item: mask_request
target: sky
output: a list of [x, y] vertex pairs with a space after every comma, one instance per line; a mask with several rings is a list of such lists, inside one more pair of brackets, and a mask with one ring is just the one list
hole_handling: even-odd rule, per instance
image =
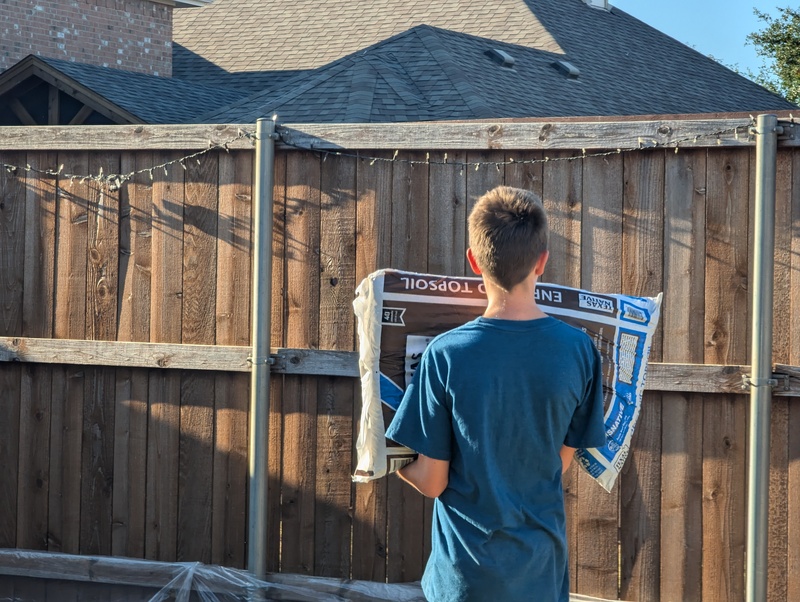
[[753, 8], [757, 6], [760, 11], [774, 17], [778, 15], [778, 7], [796, 7], [796, 3], [789, 0], [778, 2], [771, 0], [673, 0], [666, 2], [657, 2], [650, 0], [610, 0], [611, 4], [653, 27], [706, 55], [712, 55], [726, 66], [736, 66], [743, 73], [749, 69], [756, 73], [764, 61], [756, 55], [754, 46], [746, 42], [747, 34], [763, 29], [766, 25], [754, 15]]

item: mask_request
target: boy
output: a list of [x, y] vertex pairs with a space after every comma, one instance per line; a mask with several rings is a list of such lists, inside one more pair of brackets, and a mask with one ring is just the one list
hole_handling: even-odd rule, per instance
[[429, 601], [569, 601], [569, 586], [562, 478], [576, 448], [605, 445], [601, 361], [589, 335], [544, 314], [535, 303], [534, 289], [548, 259], [546, 217], [538, 197], [528, 191], [500, 186], [482, 195], [469, 217], [469, 265], [484, 281], [489, 304], [481, 317], [435, 338], [427, 349], [386, 436], [420, 453], [418, 459], [398, 471], [400, 476], [427, 497], [435, 497], [432, 530], [432, 550], [421, 584]]

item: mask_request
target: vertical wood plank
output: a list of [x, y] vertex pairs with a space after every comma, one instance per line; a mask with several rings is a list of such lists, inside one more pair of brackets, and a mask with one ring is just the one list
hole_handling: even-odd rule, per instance
[[[111, 547], [115, 373], [113, 369], [86, 370], [88, 377], [85, 382], [83, 422], [80, 549], [84, 554], [110, 554]], [[87, 188], [86, 327], [85, 338], [91, 340], [117, 340], [117, 313], [119, 238], [119, 193], [92, 181]], [[89, 173], [99, 173], [101, 169], [117, 172], [120, 166], [118, 156], [91, 152], [88, 163]]]
[[581, 228], [583, 169], [582, 160], [566, 160], [572, 153], [547, 153], [553, 160], [543, 165], [542, 182], [542, 199], [548, 219], [550, 257], [541, 280], [579, 288], [581, 279]]
[[[792, 149], [791, 154], [792, 176], [791, 211], [790, 215], [791, 249], [790, 275], [791, 291], [791, 309], [789, 322], [784, 326], [790, 333], [789, 347], [790, 351], [789, 360], [792, 365], [800, 365], [800, 288], [800, 203], [797, 199], [800, 188], [800, 151]], [[787, 516], [792, 517], [800, 516], [800, 403], [793, 399], [789, 402], [787, 495]], [[788, 522], [787, 535], [788, 544], [787, 557], [787, 599], [800, 599], [800, 547], [796, 543], [800, 538], [800, 522], [793, 519]]]
[[[720, 149], [708, 154], [708, 201], [706, 207], [706, 309], [705, 313], [706, 363], [747, 363], [747, 307], [748, 241], [744, 233], [748, 231], [749, 151]], [[742, 599], [744, 589], [746, 404], [744, 396], [706, 396], [704, 401], [703, 532], [703, 597], [730, 600]]]
[[115, 370], [111, 368], [86, 368], [86, 374], [84, 394], [81, 497], [80, 516], [80, 553], [90, 555], [109, 555], [111, 550], [113, 466], [115, 381]]
[[[90, 340], [117, 340], [117, 307], [119, 264], [119, 191], [111, 191], [109, 187], [92, 182], [88, 187], [88, 228], [86, 327], [86, 338]], [[120, 171], [119, 155], [89, 153], [89, 169], [91, 173], [99, 173], [101, 169]]]
[[[17, 336], [22, 334], [23, 323], [22, 308], [24, 277], [23, 273], [25, 244], [25, 175], [21, 170], [12, 173], [4, 169], [0, 173], [0, 333], [6, 336]], [[19, 471], [28, 469], [20, 455], [20, 412], [22, 371], [19, 366], [0, 365], [0, 394], [6, 418], [0, 422], [0, 464], [8, 469], [0, 488], [0, 507], [8, 509], [0, 513], [0, 546], [15, 547], [17, 542], [18, 518], [18, 493], [28, 480]], [[25, 165], [25, 153], [9, 153], [3, 155], [3, 161], [16, 165]], [[18, 483], [18, 478], [23, 479], [23, 483]]]
[[[429, 197], [428, 170], [426, 165], [413, 165], [403, 162], [393, 164], [392, 179], [392, 214], [391, 267], [422, 272], [428, 271], [429, 243], [428, 220]], [[417, 491], [404, 483], [396, 475], [390, 475], [388, 484], [387, 529], [387, 577], [390, 582], [420, 580], [424, 567], [424, 533], [426, 528], [424, 499]], [[407, 153], [399, 158], [409, 160], [425, 160], [425, 155], [421, 153]]]
[[[314, 377], [288, 377], [284, 379], [283, 468], [281, 516], [282, 520], [281, 571], [308, 574], [314, 571], [316, 464], [316, 431], [318, 379]], [[286, 342], [291, 347], [319, 348], [320, 252], [320, 160], [311, 153], [293, 153], [287, 156], [286, 192], [287, 314]]]
[[[214, 374], [188, 371], [182, 374], [180, 421], [177, 559], [206, 562], [211, 562], [211, 534], [214, 425]], [[182, 342], [190, 344], [215, 344], [216, 302], [219, 166], [217, 153], [209, 153], [188, 164], [186, 172], [183, 237], [183, 290]]]
[[[317, 459], [315, 535], [315, 574], [349, 579], [352, 523], [352, 465], [354, 394], [354, 380], [347, 378], [326, 377], [320, 380], [317, 425]], [[355, 341], [354, 322], [351, 306], [355, 285], [356, 203], [356, 159], [344, 157], [323, 163], [321, 168], [320, 301], [319, 343], [322, 349], [353, 350]]]
[[[47, 549], [50, 437], [50, 407], [52, 392], [52, 366], [27, 365], [21, 372], [19, 437], [20, 449], [17, 532], [17, 547], [32, 549]], [[22, 317], [24, 335], [47, 338], [53, 336], [53, 321], [56, 195], [54, 177], [34, 176], [30, 173], [25, 191], [25, 226], [24, 279]], [[27, 163], [38, 169], [46, 169], [55, 163], [57, 158], [55, 153], [28, 153]]]
[[[50, 550], [71, 553], [79, 553], [81, 490], [81, 453], [85, 372], [81, 366], [64, 366], [53, 370], [53, 396], [51, 408], [51, 436], [49, 516]], [[77, 180], [59, 180], [57, 192], [57, 237], [55, 269], [54, 337], [59, 338], [85, 339], [86, 328], [88, 211], [89, 186]], [[70, 153], [61, 152], [58, 156], [58, 165], [63, 165], [66, 173], [89, 173], [89, 158], [86, 152]]]
[[[146, 529], [145, 538], [145, 555], [148, 559], [175, 561], [177, 552], [179, 449], [181, 375], [176, 373], [161, 373], [154, 371], [150, 374], [149, 392]], [[184, 202], [184, 170], [174, 167], [165, 174], [154, 173], [151, 227], [151, 316], [150, 338], [152, 342], [180, 342], [182, 330], [182, 310]], [[153, 158], [156, 163], [164, 163], [179, 158], [180, 154], [175, 152], [155, 152]]]
[[[631, 444], [631, 451], [620, 476], [620, 495], [621, 599], [658, 599], [660, 571], [660, 524], [661, 446], [662, 402], [660, 393], [653, 392], [643, 395], [641, 412]], [[664, 192], [665, 162], [663, 150], [628, 155], [624, 156], [622, 286], [622, 293], [640, 296], [656, 296], [663, 288], [664, 222]], [[649, 356], [649, 361], [661, 361], [661, 336], [655, 336]]]
[[[768, 554], [768, 601], [773, 602], [787, 600], [789, 543], [787, 536], [790, 517], [787, 512], [789, 447], [789, 398], [773, 397], [770, 442], [769, 515]], [[777, 154], [776, 177], [776, 206], [774, 266], [773, 343], [773, 362], [789, 364], [791, 360], [791, 305], [792, 301], [791, 280], [792, 168], [791, 150], [783, 150]]]
[[[370, 273], [389, 264], [391, 241], [390, 223], [392, 168], [391, 163], [370, 163], [362, 159], [357, 163], [356, 248], [356, 283], [360, 282]], [[352, 558], [352, 578], [382, 582], [386, 580], [387, 479], [380, 479], [366, 483], [355, 483]], [[357, 433], [361, 403], [357, 402], [353, 430]], [[360, 387], [356, 386], [356, 396], [361, 395]]]
[[[621, 156], [613, 156], [585, 159], [583, 163], [583, 210], [581, 226], [581, 287], [598, 292], [620, 291], [622, 282], [619, 268], [622, 258], [623, 168]], [[576, 564], [572, 590], [587, 595], [616, 599], [618, 592], [618, 524], [619, 480], [610, 494], [605, 493], [584, 471], [577, 474], [578, 506]]]
[[458, 276], [465, 276], [463, 255], [467, 247], [466, 208], [467, 202], [466, 179], [454, 164], [437, 164], [444, 162], [446, 156], [448, 162], [465, 162], [466, 152], [431, 152], [431, 164], [429, 168], [429, 216], [428, 220], [429, 242], [428, 270], [435, 274]]
[[[248, 425], [249, 375], [218, 374], [215, 379], [215, 431], [211, 541], [211, 561], [215, 564], [240, 568], [245, 567]], [[224, 345], [248, 345], [250, 340], [250, 270], [252, 153], [226, 153], [219, 156], [219, 196], [216, 315], [216, 343]], [[269, 555], [269, 562], [273, 562], [278, 550], [277, 545]], [[276, 570], [277, 564], [270, 564], [267, 570]]]
[[[677, 154], [667, 152], [665, 169], [664, 294], [661, 316], [663, 327], [663, 358], [665, 362], [702, 363], [704, 351], [703, 329], [704, 313], [706, 167], [706, 150], [701, 149]], [[700, 600], [702, 595], [702, 474], [703, 400], [700, 394], [663, 393], [662, 411], [661, 556], [660, 600]]]
[[[137, 558], [145, 555], [145, 527], [148, 403], [149, 378], [148, 371], [118, 368], [117, 375], [114, 433], [114, 475], [112, 545], [112, 554]], [[119, 311], [118, 340], [147, 342], [150, 338], [152, 203], [152, 184], [147, 174], [140, 174], [120, 190], [120, 245], [118, 307]], [[121, 154], [121, 172], [128, 173], [154, 164], [151, 151]]]

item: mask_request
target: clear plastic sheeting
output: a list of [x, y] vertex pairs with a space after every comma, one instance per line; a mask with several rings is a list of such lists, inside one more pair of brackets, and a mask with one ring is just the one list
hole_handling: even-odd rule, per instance
[[[246, 571], [194, 562], [168, 563], [116, 557], [84, 556], [10, 549], [0, 550], [0, 602], [35, 602], [71, 600], [106, 602], [229, 602], [240, 601], [265, 602], [269, 601], [324, 602], [425, 602], [419, 583], [403, 583], [391, 584], [290, 574], [269, 574], [265, 580], [259, 580]], [[569, 602], [611, 602], [601, 599], [571, 593]]]
[[163, 602], [215, 602], [256, 601], [337, 602], [346, 601], [425, 602], [419, 583], [393, 584], [285, 574], [269, 574], [265, 580], [259, 580], [246, 571], [198, 563], [169, 563], [114, 557], [84, 556], [21, 550], [0, 550], [0, 601], [37, 602], [47, 600], [58, 601], [66, 598], [75, 600]]

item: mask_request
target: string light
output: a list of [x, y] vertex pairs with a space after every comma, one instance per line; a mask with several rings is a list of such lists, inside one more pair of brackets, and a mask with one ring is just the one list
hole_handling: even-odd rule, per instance
[[91, 181], [108, 187], [109, 191], [119, 190], [124, 183], [130, 181], [140, 174], [148, 173], [150, 181], [154, 180], [153, 171], [163, 169], [165, 175], [168, 176], [168, 167], [178, 164], [186, 170], [185, 160], [195, 159], [198, 165], [201, 165], [199, 157], [216, 149], [230, 151], [229, 145], [243, 139], [255, 139], [254, 135], [240, 129], [235, 138], [219, 143], [209, 141], [208, 148], [171, 161], [133, 171], [126, 174], [104, 173], [104, 168], [100, 167], [96, 175], [89, 175], [64, 173], [64, 164], [60, 165], [57, 170], [49, 169], [38, 169], [27, 163], [24, 167], [3, 163], [3, 167], [10, 173], [14, 174], [21, 170], [26, 172], [48, 176], [69, 178], [70, 188], [77, 178], [81, 184]]
[[[604, 157], [648, 149], [673, 148], [676, 155], [682, 143], [697, 143], [702, 138], [714, 138], [717, 145], [723, 145], [722, 136], [731, 135], [738, 141], [741, 128], [752, 128], [756, 121], [751, 116], [751, 123], [704, 134], [697, 134], [663, 143], [653, 139], [646, 139], [653, 144], [645, 144], [643, 137], [638, 137], [638, 146], [590, 153], [584, 148], [580, 149], [580, 154], [555, 157], [545, 156], [540, 159], [519, 159], [511, 158], [501, 161], [452, 161], [445, 151], [442, 160], [431, 160], [430, 152], [426, 152], [425, 159], [405, 159], [399, 157], [400, 150], [394, 150], [392, 158], [363, 155], [303, 146], [294, 143], [284, 137], [280, 127], [276, 130], [277, 138], [283, 145], [299, 150], [314, 152], [321, 156], [324, 162], [329, 155], [367, 160], [371, 166], [378, 162], [407, 164], [411, 166], [420, 165], [448, 165], [458, 169], [462, 177], [466, 168], [473, 168], [477, 171], [483, 166], [495, 166], [498, 171], [503, 167], [510, 165], [530, 165], [558, 161], [572, 161]], [[209, 141], [206, 149], [163, 163], [124, 174], [109, 173], [105, 174], [102, 166], [96, 175], [64, 173], [64, 164], [59, 165], [58, 169], [39, 169], [27, 164], [23, 166], [3, 163], [2, 167], [10, 174], [16, 174], [21, 171], [48, 176], [69, 178], [71, 187], [75, 179], [79, 179], [82, 184], [89, 180], [105, 186], [111, 191], [119, 190], [123, 184], [134, 179], [138, 175], [147, 173], [151, 181], [154, 180], [153, 172], [161, 168], [168, 177], [168, 168], [176, 164], [187, 170], [185, 162], [194, 159], [197, 165], [201, 165], [200, 157], [214, 150], [224, 150], [229, 153], [231, 144], [243, 139], [256, 140], [256, 134], [239, 129], [235, 137], [222, 142]], [[794, 117], [790, 115], [790, 121], [794, 123]]]

